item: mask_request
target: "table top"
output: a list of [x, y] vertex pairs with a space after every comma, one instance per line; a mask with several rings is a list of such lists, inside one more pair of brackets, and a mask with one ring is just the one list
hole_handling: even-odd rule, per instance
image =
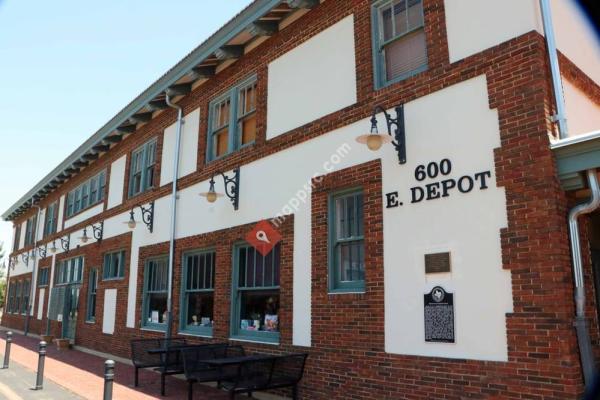
[[274, 359], [279, 357], [275, 355], [261, 354], [254, 354], [252, 355], [242, 356], [222, 358], [212, 359], [203, 360], [204, 363], [218, 366], [239, 364], [244, 362], [253, 361]]

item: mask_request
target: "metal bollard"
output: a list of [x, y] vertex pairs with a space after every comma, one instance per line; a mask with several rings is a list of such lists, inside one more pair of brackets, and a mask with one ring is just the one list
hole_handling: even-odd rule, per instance
[[39, 342], [39, 351], [38, 366], [37, 373], [35, 390], [39, 390], [43, 389], [43, 385], [44, 367], [46, 352], [47, 343], [44, 341]]
[[6, 345], [4, 358], [3, 369], [9, 369], [10, 351], [12, 340], [12, 336], [13, 334], [10, 330], [6, 335]]
[[115, 362], [112, 360], [105, 361], [104, 380], [104, 391], [103, 400], [112, 400], [114, 373]]

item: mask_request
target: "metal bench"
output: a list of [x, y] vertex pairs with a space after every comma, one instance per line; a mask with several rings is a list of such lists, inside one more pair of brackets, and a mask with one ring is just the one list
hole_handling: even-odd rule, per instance
[[138, 371], [142, 368], [159, 368], [163, 366], [165, 359], [165, 354], [160, 352], [151, 352], [148, 350], [168, 348], [168, 346], [185, 345], [187, 341], [184, 339], [137, 339], [131, 340], [131, 359], [135, 369], [134, 386], [138, 386], [139, 382], [138, 377]]
[[228, 368], [228, 376], [232, 373], [232, 366], [235, 371], [233, 379], [222, 379], [222, 385], [229, 393], [230, 399], [234, 399], [236, 394], [241, 393], [246, 393], [251, 396], [252, 392], [283, 388], [288, 387], [292, 387], [292, 396], [294, 400], [298, 400], [298, 384], [302, 378], [304, 371], [306, 359], [309, 354], [302, 353], [297, 354], [292, 354], [275, 356], [267, 355], [255, 355], [251, 356], [234, 358], [229, 360], [225, 359], [209, 361], [209, 364], [224, 368]]
[[242, 346], [233, 346], [226, 344], [218, 344], [216, 345], [205, 345], [180, 347], [179, 350], [183, 364], [183, 368], [186, 380], [188, 383], [188, 399], [191, 400], [193, 396], [193, 387], [194, 383], [212, 382], [217, 382], [217, 387], [220, 388], [221, 381], [233, 378], [237, 372], [235, 367], [209, 365], [207, 361], [218, 359], [224, 359], [244, 356], [245, 352]]

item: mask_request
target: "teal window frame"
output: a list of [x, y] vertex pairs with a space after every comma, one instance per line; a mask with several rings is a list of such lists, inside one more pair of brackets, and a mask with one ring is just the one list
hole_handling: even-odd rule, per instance
[[[168, 260], [168, 256], [160, 256], [158, 257], [153, 257], [146, 260], [144, 267], [144, 279], [142, 295], [142, 304], [141, 327], [142, 328], [160, 331], [165, 331], [167, 327], [167, 322], [157, 323], [147, 321], [147, 317], [149, 309], [150, 296], [154, 294], [161, 294], [163, 293], [168, 296], [167, 288]], [[163, 264], [164, 262], [165, 270], [160, 276], [158, 280], [164, 279], [164, 287], [159, 290], [154, 288], [149, 291], [150, 277], [149, 271], [153, 266], [153, 262], [155, 266], [162, 262]]]
[[86, 312], [86, 322], [93, 323], [96, 321], [96, 308], [98, 280], [98, 268], [91, 268], [89, 272], [88, 291], [87, 295]]
[[[69, 218], [104, 201], [104, 195], [106, 183], [106, 170], [104, 170], [89, 179], [67, 194], [66, 209], [66, 218]], [[90, 195], [95, 192], [94, 198]]]
[[[192, 334], [202, 336], [207, 336], [212, 337], [213, 333], [213, 326], [196, 326], [188, 324], [187, 320], [188, 308], [188, 295], [195, 293], [213, 294], [213, 322], [214, 320], [214, 286], [216, 263], [216, 253], [215, 249], [203, 249], [184, 253], [182, 263], [182, 274], [180, 296], [180, 321], [179, 326], [182, 333]], [[205, 263], [204, 276], [204, 285], [198, 283], [196, 288], [190, 288], [190, 278], [198, 282], [199, 276], [189, 273], [189, 260], [193, 257], [210, 257], [211, 267], [209, 272]], [[210, 285], [206, 285], [207, 277], [207, 272], [209, 275], [208, 280]]]
[[17, 314], [20, 312], [21, 306], [22, 286], [22, 281], [17, 281], [16, 284], [15, 295], [15, 299], [13, 311], [13, 314]]
[[55, 276], [55, 286], [64, 285], [77, 283], [81, 283], [82, 281], [84, 265], [84, 256], [79, 256], [60, 261], [57, 265]]
[[[128, 195], [129, 198], [136, 196], [149, 190], [155, 187], [157, 178], [156, 174], [157, 158], [157, 138], [153, 138], [134, 150], [131, 154], [129, 174]], [[137, 182], [139, 176], [139, 186]]]
[[125, 271], [125, 261], [126, 259], [124, 250], [120, 250], [118, 251], [108, 252], [103, 255], [103, 269], [102, 280], [105, 281], [116, 280], [120, 280], [124, 279]]
[[[243, 114], [240, 111], [240, 106], [239, 102], [240, 92], [257, 83], [257, 77], [254, 75], [242, 81], [224, 93], [212, 100], [209, 105], [208, 123], [207, 146], [206, 158], [207, 162], [215, 161], [243, 148], [250, 146], [255, 143], [255, 141], [242, 145], [240, 122], [244, 119], [256, 112], [256, 106], [254, 111], [247, 112]], [[229, 108], [228, 135], [228, 149], [226, 153], [220, 156], [214, 155], [214, 137], [226, 126], [215, 128], [213, 124], [215, 120], [215, 115], [219, 105], [226, 101], [230, 102]]]
[[16, 282], [13, 281], [10, 285], [9, 287], [8, 296], [8, 303], [7, 312], [11, 314], [15, 313], [14, 312], [16, 292]]
[[[388, 80], [386, 77], [385, 62], [385, 54], [384, 47], [389, 44], [407, 37], [425, 27], [423, 4], [421, 8], [422, 15], [421, 16], [422, 25], [416, 27], [385, 41], [383, 37], [383, 25], [381, 19], [381, 10], [391, 4], [396, 0], [380, 0], [373, 3], [371, 9], [372, 43], [372, 50], [375, 84], [375, 88], [379, 89], [387, 86], [407, 79], [428, 69], [428, 60], [427, 47], [425, 57], [426, 63], [423, 65], [410, 71]], [[422, 5], [424, 0], [421, 0]]]
[[19, 251], [18, 250], [20, 246], [21, 226], [21, 224], [20, 224], [15, 227], [15, 232], [13, 244], [13, 252]]
[[27, 220], [26, 225], [25, 240], [24, 245], [27, 246], [33, 245], [35, 240], [35, 234], [37, 222], [37, 216], [34, 215]]
[[[330, 293], [343, 292], [365, 292], [365, 279], [359, 279], [347, 281], [342, 281], [339, 272], [341, 268], [339, 258], [337, 254], [337, 246], [346, 243], [362, 242], [362, 251], [363, 265], [365, 256], [364, 215], [364, 193], [362, 188], [353, 188], [332, 193], [329, 197], [328, 206], [328, 284]], [[356, 227], [350, 225], [347, 229], [352, 232], [349, 236], [338, 238], [337, 230], [338, 226], [338, 214], [336, 208], [336, 201], [340, 199], [354, 198], [354, 204], [356, 204], [356, 197], [362, 195], [362, 210], [354, 210], [353, 216]], [[363, 275], [365, 273], [366, 265], [364, 265]], [[346, 201], [344, 207], [348, 206]]]
[[58, 203], [54, 202], [47, 207], [45, 212], [44, 231], [44, 238], [55, 233], [57, 229], [57, 219]]
[[26, 315], [28, 311], [29, 305], [30, 296], [31, 282], [28, 278], [22, 282], [22, 293], [21, 308], [20, 312], [22, 315]]
[[[278, 313], [279, 327], [277, 332], [241, 330], [241, 305], [243, 292], [248, 291], [280, 291], [280, 281], [275, 285], [267, 286], [239, 287], [240, 273], [239, 267], [240, 249], [253, 249], [256, 256], [261, 256], [250, 244], [243, 242], [235, 244], [234, 248], [232, 274], [231, 310], [230, 339], [279, 344], [280, 340], [280, 330], [281, 324], [280, 313]], [[277, 252], [279, 267], [278, 280], [281, 280], [281, 244], [279, 243], [272, 249]], [[275, 283], [275, 273], [272, 269], [272, 283]], [[275, 255], [273, 255], [273, 268], [275, 264]]]
[[40, 268], [38, 272], [38, 287], [44, 287], [48, 286], [49, 282], [49, 272], [50, 268], [46, 267], [47, 268]]

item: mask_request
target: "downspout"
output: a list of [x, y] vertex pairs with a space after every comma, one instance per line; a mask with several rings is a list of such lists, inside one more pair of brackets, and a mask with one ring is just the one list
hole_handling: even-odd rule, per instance
[[[597, 173], [594, 168], [586, 171], [588, 183], [591, 193], [591, 197], [588, 202], [576, 206], [570, 210], [568, 220], [573, 268], [576, 310], [574, 324], [576, 331], [583, 373], [584, 384], [586, 388], [594, 382], [595, 370], [595, 360], [590, 339], [587, 321], [585, 317], [585, 291], [581, 249], [578, 225], [578, 217], [592, 212], [600, 206], [600, 190]], [[568, 133], [562, 84], [549, 0], [540, 0], [540, 5], [548, 53], [555, 101], [557, 112], [552, 121], [558, 123], [559, 138], [564, 139], [568, 137]]]
[[176, 129], [176, 136], [174, 154], [174, 159], [171, 201], [171, 220], [170, 233], [169, 250], [168, 273], [168, 286], [167, 309], [167, 328], [164, 336], [168, 339], [172, 336], [172, 325], [173, 321], [172, 310], [172, 296], [173, 280], [175, 236], [176, 228], [177, 202], [177, 185], [179, 166], [180, 148], [182, 125], [184, 124], [183, 115], [183, 109], [178, 105], [172, 103], [169, 94], [166, 94], [166, 104], [172, 108], [178, 110]]
[[567, 123], [566, 118], [564, 98], [560, 71], [557, 51], [549, 1], [550, 0], [540, 0], [540, 5], [543, 24], [551, 73], [553, 89], [557, 113], [553, 117], [553, 122], [558, 122], [559, 132], [559, 138], [562, 139], [568, 137]]
[[34, 228], [34, 240], [33, 242], [34, 246], [33, 253], [36, 257], [33, 257], [33, 265], [32, 276], [30, 284], [29, 292], [29, 304], [27, 304], [25, 326], [24, 332], [24, 336], [28, 336], [30, 318], [31, 314], [32, 308], [31, 304], [34, 303], [33, 293], [34, 293], [36, 286], [36, 275], [37, 270], [38, 258], [36, 253], [37, 249], [37, 241], [40, 221], [39, 221], [41, 210], [40, 206], [36, 204], [33, 204], [33, 198], [31, 201], [31, 206], [37, 208], [37, 211]]
[[584, 277], [578, 225], [578, 217], [592, 212], [600, 206], [600, 187], [596, 171], [592, 169], [587, 171], [588, 184], [591, 191], [591, 197], [588, 202], [575, 206], [569, 213], [569, 226], [574, 279], [575, 285], [575, 299], [576, 307], [575, 324], [579, 346], [585, 386], [591, 384], [594, 380], [595, 362], [585, 314], [585, 296]]

